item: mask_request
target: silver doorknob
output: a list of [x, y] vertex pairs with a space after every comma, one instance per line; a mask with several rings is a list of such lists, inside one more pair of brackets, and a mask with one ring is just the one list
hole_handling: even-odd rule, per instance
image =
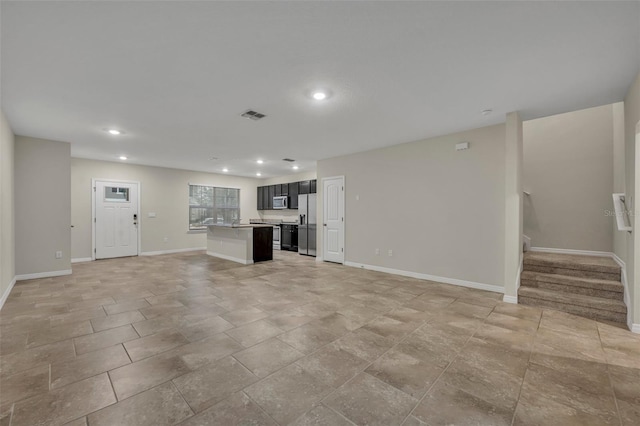
[[326, 227], [328, 225], [326, 223], [322, 225]]

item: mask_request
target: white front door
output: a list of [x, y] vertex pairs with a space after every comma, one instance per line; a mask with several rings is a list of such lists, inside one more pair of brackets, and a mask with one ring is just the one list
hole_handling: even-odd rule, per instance
[[130, 256], [136, 256], [138, 252], [138, 184], [113, 181], [96, 180], [94, 185], [95, 197], [95, 258], [99, 259]]
[[332, 262], [344, 263], [344, 177], [323, 178], [323, 260]]

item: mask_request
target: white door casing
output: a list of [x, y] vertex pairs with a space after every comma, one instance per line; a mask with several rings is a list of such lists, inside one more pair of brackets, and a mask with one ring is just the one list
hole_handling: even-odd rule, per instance
[[322, 178], [323, 188], [323, 260], [333, 262], [344, 263], [344, 177]]
[[101, 259], [139, 255], [139, 184], [135, 182], [128, 182], [96, 179], [93, 183], [93, 198], [94, 258]]

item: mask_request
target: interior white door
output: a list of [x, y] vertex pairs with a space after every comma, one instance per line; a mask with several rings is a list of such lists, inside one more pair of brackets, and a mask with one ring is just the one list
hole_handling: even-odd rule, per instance
[[323, 178], [323, 259], [326, 261], [344, 263], [344, 177]]
[[138, 184], [108, 181], [95, 181], [95, 259], [113, 258], [117, 257], [134, 256], [138, 254]]

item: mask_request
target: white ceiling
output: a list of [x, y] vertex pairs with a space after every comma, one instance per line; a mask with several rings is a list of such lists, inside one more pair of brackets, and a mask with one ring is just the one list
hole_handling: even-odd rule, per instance
[[[1, 60], [2, 106], [16, 134], [71, 142], [73, 156], [113, 161], [124, 154], [134, 163], [216, 172], [227, 166], [231, 174], [253, 176], [260, 169], [265, 177], [294, 173], [282, 158], [298, 159], [302, 171], [314, 168], [316, 160], [411, 141], [504, 121], [504, 113], [518, 109], [529, 119], [622, 100], [640, 65], [640, 8], [638, 2], [296, 2], [1, 2]], [[320, 103], [309, 98], [309, 91], [319, 87], [329, 88], [334, 96]], [[250, 107], [268, 116], [257, 123], [238, 116]], [[113, 126], [127, 133], [115, 138], [102, 130]], [[479, 111], [491, 108], [494, 112], [485, 118]], [[254, 163], [259, 157], [266, 161], [262, 167]]]

